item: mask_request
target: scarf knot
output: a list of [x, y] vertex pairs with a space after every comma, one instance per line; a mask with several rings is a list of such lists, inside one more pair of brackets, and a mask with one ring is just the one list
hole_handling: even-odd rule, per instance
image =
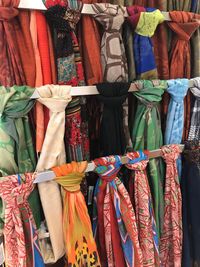
[[19, 12], [16, 8], [12, 7], [4, 7], [0, 6], [0, 21], [10, 21], [14, 18], [19, 14]]
[[200, 101], [200, 78], [198, 77], [199, 78], [195, 78], [192, 80], [194, 84], [194, 87], [190, 88], [190, 90], [195, 97], [197, 101]]
[[161, 148], [163, 156], [162, 154], [162, 156], [165, 160], [167, 164], [170, 163], [174, 163], [178, 158], [181, 152], [181, 151], [178, 145], [167, 145], [169, 146], [165, 146]]
[[94, 160], [95, 167], [95, 171], [99, 176], [101, 179], [107, 181], [105, 182], [110, 182], [115, 179], [122, 165], [121, 159], [120, 156], [111, 156], [107, 157], [104, 157]]
[[75, 10], [67, 8], [66, 13], [65, 11], [64, 19], [67, 20], [71, 28], [71, 29], [75, 30], [75, 28], [81, 17], [81, 14], [79, 10]]
[[187, 94], [188, 88], [189, 88], [188, 79], [175, 79], [177, 80], [172, 80], [168, 81], [168, 86], [167, 91], [170, 95], [170, 96], [174, 102], [179, 103], [179, 104], [183, 103], [184, 98]]

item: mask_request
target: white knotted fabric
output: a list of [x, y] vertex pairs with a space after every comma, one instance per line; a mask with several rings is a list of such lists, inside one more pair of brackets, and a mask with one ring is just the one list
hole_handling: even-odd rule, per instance
[[[66, 162], [66, 158], [64, 141], [65, 123], [65, 110], [68, 104], [71, 100], [70, 91], [70, 85], [64, 88], [57, 85], [47, 85], [36, 89], [40, 97], [38, 101], [47, 107], [50, 111], [50, 116], [41, 153], [36, 169], [39, 172], [50, 169], [54, 166], [58, 166]], [[38, 185], [42, 205], [48, 230], [51, 240], [45, 239], [40, 242], [41, 251], [45, 263], [54, 263], [65, 254], [64, 239], [62, 224], [62, 201], [60, 189], [57, 183], [53, 181], [49, 182], [45, 182]]]

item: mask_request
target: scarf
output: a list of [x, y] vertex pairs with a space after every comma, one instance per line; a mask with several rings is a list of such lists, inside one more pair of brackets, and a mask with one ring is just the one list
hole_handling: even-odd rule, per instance
[[0, 9], [0, 34], [1, 38], [0, 45], [0, 85], [7, 86], [7, 87], [12, 86], [15, 84], [19, 85], [26, 84], [24, 72], [22, 66], [22, 62], [20, 57], [20, 53], [17, 45], [16, 44], [17, 38], [15, 30], [15, 25], [17, 22], [16, 18], [19, 13], [16, 8], [20, 2], [17, 0], [11, 0], [7, 1], [3, 0]]
[[176, 160], [177, 160], [181, 151], [178, 145], [172, 145], [166, 146], [161, 148], [163, 154], [162, 156], [166, 163], [165, 193], [164, 194], [165, 206], [164, 219], [164, 223], [160, 243], [161, 265], [166, 267], [171, 266], [177, 267], [181, 266], [182, 246], [182, 200], [177, 168], [176, 164]]
[[87, 162], [81, 162], [79, 163], [73, 162], [70, 164], [66, 164], [59, 167], [55, 167], [52, 169], [56, 175], [55, 181], [62, 187], [63, 207], [63, 225], [65, 244], [68, 266], [72, 266], [95, 267], [99, 267], [100, 265], [99, 258], [95, 242], [93, 237], [91, 224], [86, 205], [84, 198], [80, 190], [80, 184], [84, 176], [84, 172], [87, 166]]
[[[166, 89], [167, 85], [165, 81], [141, 81], [134, 84], [139, 91], [133, 93], [138, 100], [138, 104], [135, 115], [135, 119], [132, 127], [131, 134], [133, 145], [133, 150], [138, 150], [143, 149], [152, 150], [160, 148], [163, 144], [163, 140], [162, 136], [161, 125], [160, 113], [158, 107], [165, 89]], [[164, 177], [162, 160], [158, 159], [150, 159], [148, 168], [149, 176], [149, 180], [151, 191], [153, 198], [153, 203], [155, 214], [157, 228], [159, 234], [162, 227], [163, 213], [163, 187], [162, 185]]]
[[191, 7], [191, 12], [198, 13], [199, 13], [200, 9], [200, 4], [198, 0], [192, 0]]
[[[135, 61], [136, 71], [137, 77], [144, 79], [157, 78], [157, 74], [156, 65], [151, 38], [149, 38], [153, 36], [158, 24], [162, 23], [164, 20], [162, 13], [158, 10], [147, 9], [137, 6], [127, 7], [127, 10], [129, 15], [128, 20], [135, 32], [134, 39], [133, 44], [134, 42], [134, 49]], [[146, 9], [149, 12], [145, 12]]]
[[38, 246], [38, 240], [35, 223], [32, 214], [28, 201], [28, 198], [34, 187], [33, 185], [34, 175], [30, 173], [25, 174], [20, 176], [18, 175], [14, 175], [0, 178], [0, 195], [5, 203], [5, 223], [4, 228], [5, 250], [5, 258], [6, 266], [11, 267], [43, 267], [44, 265]]
[[123, 107], [122, 105], [125, 101], [128, 95], [128, 90], [131, 84], [117, 83], [103, 83], [97, 85], [97, 89], [100, 94], [98, 98], [103, 105], [104, 105], [103, 110], [101, 123], [100, 128], [100, 139], [101, 153], [103, 156], [115, 154], [123, 154], [126, 149], [126, 142], [123, 124]]
[[190, 90], [194, 96], [195, 98], [194, 106], [193, 106], [191, 118], [191, 123], [189, 133], [188, 140], [200, 140], [200, 124], [199, 126], [200, 118], [200, 78], [195, 78], [197, 79], [193, 79], [194, 87], [192, 88], [190, 88]]
[[146, 172], [145, 170], [147, 166], [148, 162], [147, 157], [143, 152], [139, 152], [139, 158], [135, 159], [135, 152], [127, 154], [128, 160], [128, 164], [125, 164], [127, 168], [132, 170], [135, 172], [134, 181], [134, 200], [136, 216], [136, 220], [138, 228], [139, 241], [143, 256], [143, 266], [160, 266], [159, 253], [159, 242], [154, 215], [152, 199], [149, 185]]
[[[50, 118], [46, 133], [45, 138], [42, 149], [41, 154], [36, 167], [37, 171], [43, 171], [49, 169], [54, 166], [62, 164], [66, 162], [64, 143], [65, 119], [65, 110], [67, 106], [71, 99], [70, 92], [70, 88], [64, 88], [57, 86], [49, 86], [51, 85], [38, 88], [37, 87], [37, 91], [40, 96], [38, 101], [47, 107], [50, 111]], [[45, 244], [45, 240], [40, 244], [45, 264], [46, 263], [51, 263], [55, 262], [64, 255], [64, 244], [62, 226], [62, 202], [59, 188], [56, 182], [53, 181], [51, 182], [42, 183], [38, 185], [40, 196], [43, 208], [46, 221], [50, 236], [51, 247], [47, 244]]]
[[127, 266], [142, 266], [142, 257], [141, 250], [139, 245], [137, 228], [134, 211], [128, 194], [123, 184], [117, 176], [116, 176], [122, 164], [119, 156], [112, 156], [103, 158], [94, 160], [95, 168], [95, 172], [100, 176], [96, 186], [94, 196], [94, 202], [93, 231], [99, 245], [99, 250], [101, 258], [102, 266], [120, 267]]
[[125, 50], [122, 39], [121, 32], [122, 25], [124, 21], [124, 15], [125, 11], [122, 7], [109, 4], [105, 5], [106, 4], [92, 4], [92, 8], [95, 14], [94, 17], [103, 27], [103, 31], [104, 31], [101, 42], [101, 61], [103, 72], [103, 82], [117, 82], [124, 81], [124, 82], [128, 80], [128, 75], [127, 62], [125, 54]]
[[180, 2], [181, 1], [175, 0], [169, 0], [168, 3], [168, 10], [172, 11], [170, 10], [185, 11], [190, 11], [191, 4], [192, 0], [184, 0]]

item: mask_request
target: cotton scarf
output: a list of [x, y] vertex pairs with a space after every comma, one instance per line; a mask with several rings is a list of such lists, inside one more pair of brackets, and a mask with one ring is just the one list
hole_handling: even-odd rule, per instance
[[135, 205], [136, 220], [138, 228], [139, 241], [143, 256], [143, 266], [160, 266], [159, 253], [159, 242], [154, 215], [152, 199], [146, 171], [145, 171], [148, 163], [147, 156], [143, 152], [139, 152], [139, 158], [135, 158], [135, 152], [126, 154], [128, 158], [128, 164], [125, 166], [135, 172], [134, 181], [134, 199], [133, 201]]
[[28, 173], [21, 175], [14, 175], [0, 178], [0, 195], [5, 203], [5, 223], [4, 228], [5, 250], [5, 258], [6, 266], [11, 267], [43, 267], [44, 265], [42, 257], [39, 250], [38, 243], [38, 239], [36, 229], [36, 227], [30, 207], [28, 202], [28, 198], [34, 188], [33, 184], [34, 176], [32, 173]]
[[92, 228], [89, 217], [86, 204], [83, 196], [80, 190], [80, 184], [84, 176], [84, 172], [87, 166], [87, 162], [81, 162], [79, 163], [73, 162], [70, 164], [66, 164], [59, 167], [54, 167], [53, 170], [56, 175], [55, 181], [62, 187], [63, 207], [63, 227], [67, 260], [69, 266], [75, 266], [96, 267], [100, 267], [100, 263], [95, 241], [94, 240], [92, 232]]
[[121, 161], [119, 156], [110, 156], [94, 160], [95, 168], [95, 172], [100, 176], [95, 189], [94, 198], [93, 231], [99, 246], [99, 250], [102, 266], [120, 267], [127, 266], [143, 266], [142, 261], [142, 253], [139, 245], [137, 228], [134, 210], [133, 209], [128, 193], [123, 184], [117, 176], [117, 174], [122, 165]]
[[126, 149], [126, 142], [123, 123], [123, 108], [122, 104], [125, 102], [128, 95], [128, 90], [131, 84], [121, 83], [103, 83], [97, 85], [97, 89], [100, 94], [98, 98], [103, 105], [103, 110], [101, 123], [100, 128], [100, 143], [101, 155], [105, 156], [115, 154], [123, 154]]
[[134, 37], [133, 46], [134, 44], [134, 53], [135, 59], [136, 73], [138, 78], [147, 79], [157, 78], [157, 72], [155, 59], [154, 55], [152, 42], [150, 37], [152, 37], [158, 25], [164, 21], [164, 18], [162, 14], [159, 10], [150, 9], [146, 9], [142, 7], [136, 6], [132, 6], [127, 8], [129, 15], [128, 20], [135, 32]]
[[[137, 151], [138, 150], [143, 149], [152, 150], [160, 148], [163, 144], [163, 140], [161, 128], [161, 122], [159, 108], [159, 102], [161, 101], [163, 93], [167, 86], [167, 83], [164, 81], [139, 81], [134, 84], [139, 91], [132, 93], [138, 98], [138, 104], [135, 115], [134, 123], [132, 126], [131, 134], [133, 145], [133, 149]], [[164, 177], [162, 160], [158, 159], [150, 159], [148, 169], [149, 176], [149, 180], [151, 191], [153, 198], [153, 204], [155, 213], [156, 223], [158, 230], [159, 234], [162, 228], [163, 214], [163, 187], [162, 185]]]
[[[47, 170], [54, 166], [62, 164], [66, 162], [66, 158], [64, 144], [65, 118], [65, 110], [67, 106], [71, 99], [70, 92], [70, 88], [50, 85], [37, 88], [37, 91], [40, 96], [38, 101], [47, 107], [50, 111], [50, 118], [47, 129], [40, 157], [38, 161], [37, 168], [36, 166], [37, 171], [42, 171]], [[62, 225], [62, 203], [60, 191], [58, 186], [56, 182], [53, 181], [51, 182], [42, 183], [38, 185], [40, 196], [43, 208], [46, 221], [50, 236], [51, 247], [48, 248], [49, 245], [45, 244], [45, 239], [41, 245], [41, 249], [45, 263], [51, 263], [55, 262], [64, 255], [64, 245]]]
[[128, 77], [127, 62], [121, 32], [122, 25], [124, 21], [124, 16], [125, 10], [121, 6], [117, 6], [109, 4], [92, 4], [92, 8], [95, 14], [94, 17], [103, 27], [104, 32], [102, 37], [101, 44], [101, 60], [103, 72], [103, 82], [114, 82], [127, 81]]
[[176, 164], [176, 160], [177, 160], [181, 151], [178, 145], [172, 145], [166, 146], [161, 148], [166, 165], [165, 191], [164, 194], [165, 205], [164, 220], [163, 230], [161, 235], [160, 246], [161, 261], [161, 265], [166, 267], [171, 266], [177, 267], [181, 266], [182, 250], [182, 200], [177, 168]]
[[194, 80], [193, 78], [194, 87], [190, 88], [190, 90], [194, 96], [195, 98], [195, 100], [194, 105], [192, 109], [191, 122], [189, 133], [188, 140], [200, 140], [200, 124], [199, 126], [200, 118], [200, 78], [195, 78]]

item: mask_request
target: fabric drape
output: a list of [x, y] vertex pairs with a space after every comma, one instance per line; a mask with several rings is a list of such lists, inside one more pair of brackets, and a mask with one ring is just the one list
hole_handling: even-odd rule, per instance
[[195, 100], [194, 105], [192, 109], [191, 122], [189, 133], [188, 140], [200, 140], [200, 124], [199, 126], [200, 118], [200, 78], [195, 78], [194, 80], [193, 78], [194, 87], [190, 88], [190, 90], [194, 96], [195, 98]]
[[[62, 164], [66, 162], [66, 158], [64, 144], [65, 118], [65, 111], [66, 107], [71, 100], [70, 92], [70, 88], [64, 88], [57, 86], [49, 86], [51, 85], [37, 88], [37, 91], [40, 96], [38, 101], [47, 107], [50, 111], [50, 118], [46, 133], [45, 138], [42, 149], [41, 154], [36, 167], [37, 171], [43, 171], [49, 169], [54, 166]], [[41, 250], [45, 263], [51, 263], [55, 262], [64, 255], [64, 245], [62, 225], [62, 203], [60, 191], [58, 186], [56, 182], [53, 181], [51, 182], [42, 183], [38, 185], [40, 196], [43, 208], [46, 221], [50, 236], [50, 240], [51, 244], [45, 244], [45, 239], [41, 245]]]
[[181, 151], [178, 145], [172, 145], [166, 146], [161, 148], [162, 152], [162, 156], [166, 163], [166, 168], [165, 189], [164, 196], [165, 204], [164, 221], [163, 230], [161, 236], [160, 244], [161, 266], [172, 266], [177, 267], [181, 266], [182, 250], [182, 200], [179, 180], [177, 167], [176, 162], [179, 156]]
[[181, 189], [183, 201], [182, 205], [183, 209], [183, 250], [182, 265], [180, 265], [184, 267], [191, 266], [200, 266], [200, 245], [199, 247], [200, 241], [200, 215], [198, 211], [199, 209], [199, 205], [200, 197], [199, 193], [200, 187], [200, 166], [199, 162], [200, 156], [200, 141], [194, 140], [196, 141], [189, 141], [185, 143], [183, 171], [181, 182]]
[[[138, 98], [138, 104], [134, 118], [134, 122], [131, 128], [131, 136], [133, 144], [133, 149], [137, 151], [138, 150], [143, 149], [152, 150], [160, 148], [163, 144], [163, 140], [161, 128], [161, 122], [159, 108], [159, 102], [161, 101], [163, 93], [167, 86], [167, 83], [164, 81], [139, 81], [134, 84], [139, 91], [132, 93]], [[149, 180], [152, 196], [157, 228], [159, 235], [162, 228], [163, 214], [163, 182], [164, 177], [163, 168], [163, 164], [161, 159], [150, 159], [148, 168]]]
[[150, 37], [152, 37], [158, 25], [164, 21], [164, 17], [160, 11], [148, 8], [146, 9], [142, 7], [136, 6], [126, 8], [129, 14], [128, 20], [131, 25], [135, 31], [133, 44], [134, 48], [135, 63], [136, 69], [136, 73], [138, 78], [146, 79], [150, 79], [157, 78], [157, 72], [155, 59], [153, 49], [153, 45]]
[[92, 4], [92, 7], [95, 14], [94, 17], [103, 27], [103, 31], [104, 31], [101, 42], [101, 61], [103, 73], [103, 82], [117, 82], [124, 81], [124, 82], [128, 80], [128, 75], [127, 62], [121, 32], [122, 25], [124, 21], [124, 17], [125, 9], [121, 6], [117, 6], [109, 4], [106, 5], [102, 4]]
[[19, 12], [16, 8], [20, 2], [17, 0], [11, 0], [9, 1], [1, 1], [0, 12], [0, 34], [1, 38], [0, 45], [0, 63], [1, 61], [0, 68], [0, 85], [7, 86], [7, 87], [15, 85], [21, 85], [26, 84], [25, 76], [23, 71], [22, 62], [20, 57], [20, 53], [17, 45], [16, 44], [17, 38], [14, 25], [17, 23], [16, 17], [18, 16]]
[[11, 267], [17, 267], [21, 266], [26, 267], [43, 267], [44, 265], [43, 260], [38, 247], [38, 242], [36, 230], [36, 227], [30, 207], [28, 202], [28, 198], [34, 188], [33, 184], [34, 176], [32, 173], [27, 173], [21, 176], [17, 175], [14, 175], [0, 178], [0, 195], [5, 203], [5, 223], [4, 228], [5, 250], [5, 258], [6, 266]]
[[118, 267], [129, 266], [142, 266], [142, 253], [139, 245], [137, 228], [134, 211], [128, 194], [123, 184], [117, 176], [117, 174], [122, 164], [119, 156], [112, 156], [103, 158], [94, 160], [95, 168], [95, 172], [100, 176], [96, 186], [94, 196], [94, 202], [93, 209], [94, 207], [93, 220], [93, 231], [97, 240], [102, 266], [114, 266]]
[[125, 102], [128, 95], [128, 91], [131, 84], [121, 83], [103, 83], [97, 85], [97, 89], [100, 94], [98, 98], [103, 105], [104, 105], [103, 110], [101, 123], [100, 128], [100, 143], [101, 155], [105, 156], [115, 154], [123, 154], [126, 149], [126, 141], [124, 129], [123, 118], [123, 108], [122, 104]]
[[96, 267], [100, 267], [100, 263], [95, 241], [94, 240], [92, 232], [92, 228], [85, 201], [83, 196], [80, 190], [80, 185], [82, 180], [84, 176], [84, 172], [87, 166], [87, 162], [81, 162], [79, 163], [73, 162], [70, 164], [66, 164], [59, 167], [54, 167], [53, 170], [56, 175], [55, 181], [62, 187], [63, 207], [63, 227], [65, 242], [66, 254], [67, 258], [68, 266], [75, 266]]
[[194, 0], [184, 0], [180, 2], [181, 1], [175, 0], [169, 0], [167, 4], [168, 4], [168, 10], [172, 11], [170, 10], [185, 11], [190, 11], [191, 6], [191, 2]]
[[139, 241], [141, 249], [143, 256], [143, 266], [160, 266], [159, 251], [159, 242], [155, 219], [154, 217], [153, 204], [150, 189], [146, 172], [146, 168], [148, 163], [147, 156], [142, 152], [140, 152], [140, 158], [139, 156], [140, 161], [135, 162], [135, 152], [126, 154], [128, 158], [128, 164], [126, 164], [126, 167], [134, 171], [135, 175], [134, 176], [134, 199], [133, 201], [135, 205], [136, 220], [138, 229]]

